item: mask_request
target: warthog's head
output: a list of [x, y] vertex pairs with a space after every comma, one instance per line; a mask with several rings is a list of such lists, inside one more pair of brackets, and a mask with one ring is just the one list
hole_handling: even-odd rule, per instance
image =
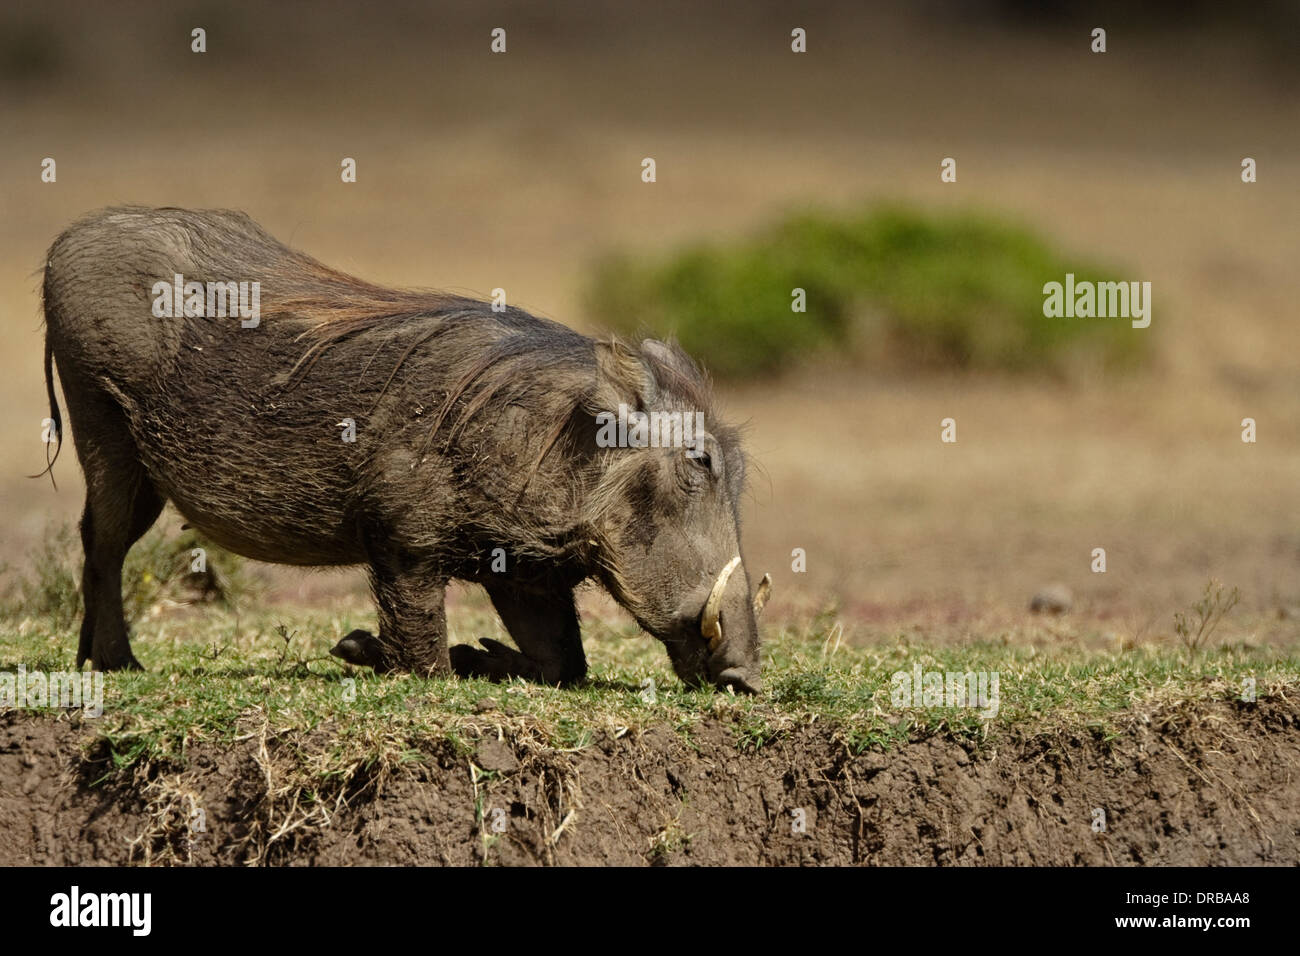
[[602, 576], [611, 593], [635, 616], [639, 624], [665, 644], [678, 677], [692, 686], [708, 683], [744, 692], [761, 690], [757, 617], [771, 584], [766, 575], [756, 591], [741, 557], [739, 507], [745, 480], [745, 461], [737, 430], [719, 422], [713, 412], [710, 385], [694, 362], [678, 346], [647, 339], [638, 351], [617, 343], [597, 345], [598, 385], [590, 411], [597, 413], [597, 458], [602, 469], [591, 501], [600, 531]]

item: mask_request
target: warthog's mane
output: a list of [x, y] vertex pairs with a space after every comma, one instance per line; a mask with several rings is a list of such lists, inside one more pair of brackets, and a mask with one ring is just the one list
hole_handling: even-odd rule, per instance
[[[489, 303], [441, 293], [382, 290], [375, 297], [360, 283], [353, 295], [281, 301], [274, 307], [313, 319], [298, 336], [307, 345], [290, 378], [304, 376], [325, 350], [345, 342], [355, 345], [398, 337], [402, 344], [395, 361], [367, 370], [378, 402], [405, 364], [440, 341], [451, 342], [462, 335], [473, 340], [474, 349], [446, 348], [438, 358], [449, 363], [445, 370], [446, 394], [432, 420], [417, 458], [439, 438], [448, 448], [476, 415], [514, 405], [526, 410], [541, 437], [530, 439], [532, 458], [517, 487], [520, 500], [576, 417], [610, 410], [611, 390], [602, 387], [597, 350], [604, 346], [616, 357], [614, 377], [631, 380], [646, 366], [654, 373], [654, 406], [702, 411], [728, 462], [733, 509], [743, 490], [746, 465], [738, 430], [714, 417], [711, 382], [679, 346], [669, 343], [652, 350], [638, 349], [613, 337], [598, 342], [563, 325], [514, 308], [494, 311]], [[589, 481], [578, 481], [573, 469], [584, 467], [582, 458], [551, 456], [555, 472], [545, 487], [572, 489], [586, 529], [578, 538], [592, 545], [603, 536], [607, 520], [638, 486], [641, 461], [616, 449], [597, 449]], [[603, 558], [614, 551], [599, 545], [592, 549], [607, 587], [627, 603], [641, 600], [620, 569]], [[537, 541], [532, 551], [547, 555], [539, 533], [519, 534], [524, 514], [511, 511], [492, 518], [503, 523], [501, 532]], [[639, 503], [649, 511], [655, 502]]]
[[[514, 307], [496, 310], [487, 302], [437, 291], [387, 289], [312, 263], [320, 269], [309, 290], [271, 297], [264, 311], [289, 317], [305, 326], [296, 338], [307, 346], [289, 374], [289, 388], [306, 376], [326, 350], [345, 343], [356, 345], [400, 339], [402, 346], [395, 360], [380, 368], [368, 362], [363, 372], [377, 405], [406, 363], [442, 342], [461, 340], [473, 347], [443, 349], [445, 394], [419, 451], [422, 455], [438, 436], [448, 447], [478, 413], [515, 404], [531, 413], [546, 429], [527, 474], [525, 488], [562, 436], [575, 413], [602, 411], [599, 393], [598, 342], [561, 324]], [[699, 410], [713, 418], [712, 384], [696, 364], [675, 344], [653, 357], [613, 337], [605, 341], [620, 355], [645, 362], [654, 370], [658, 405]], [[717, 422], [715, 435], [730, 450], [739, 443], [735, 431]]]
[[[494, 313], [488, 303], [424, 292], [424, 307], [413, 311], [389, 312], [369, 311], [364, 303], [351, 302], [336, 314], [328, 315], [300, 334], [308, 346], [291, 375], [291, 381], [306, 374], [323, 351], [343, 341], [363, 342], [368, 338], [403, 333], [407, 341], [392, 366], [373, 370], [376, 405], [411, 357], [445, 339], [490, 333], [475, 349], [447, 349], [446, 393], [433, 418], [418, 454], [423, 455], [441, 432], [444, 446], [450, 446], [476, 414], [486, 409], [520, 405], [545, 422], [548, 430], [528, 472], [527, 485], [561, 437], [574, 409], [580, 407], [593, 388], [597, 368], [591, 340], [557, 323], [534, 317], [516, 308]], [[321, 316], [320, 302], [308, 313]]]

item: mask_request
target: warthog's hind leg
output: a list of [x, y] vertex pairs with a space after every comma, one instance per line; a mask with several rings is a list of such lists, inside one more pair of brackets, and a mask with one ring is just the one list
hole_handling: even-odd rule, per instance
[[164, 505], [147, 476], [121, 410], [109, 396], [74, 379], [64, 385], [76, 449], [86, 477], [86, 501], [80, 528], [85, 558], [82, 581], [84, 609], [77, 656], [78, 669], [89, 659], [94, 670], [141, 669], [131, 650], [122, 602], [122, 568], [128, 549], [153, 525]]

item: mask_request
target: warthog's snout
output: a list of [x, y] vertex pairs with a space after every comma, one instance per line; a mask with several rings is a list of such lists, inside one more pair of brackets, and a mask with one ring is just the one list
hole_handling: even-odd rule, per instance
[[756, 673], [751, 673], [741, 668], [733, 667], [722, 671], [718, 676], [717, 681], [718, 685], [724, 688], [729, 688], [739, 693], [757, 694], [761, 692], [761, 680]]
[[741, 693], [758, 694], [761, 690], [760, 663], [758, 656], [757, 617], [766, 601], [771, 588], [770, 574], [764, 576], [752, 601], [741, 583], [745, 581], [744, 573], [734, 577], [735, 571], [741, 567], [741, 558], [737, 554], [722, 568], [713, 582], [699, 618], [699, 632], [708, 645], [710, 681], [719, 687]]

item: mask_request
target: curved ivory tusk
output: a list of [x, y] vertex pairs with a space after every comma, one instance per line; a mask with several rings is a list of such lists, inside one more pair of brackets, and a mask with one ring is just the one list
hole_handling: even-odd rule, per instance
[[730, 577], [742, 559], [737, 555], [722, 569], [714, 583], [702, 614], [700, 628], [702, 636], [708, 641], [709, 650], [714, 651], [720, 646], [723, 636], [720, 620], [720, 608], [723, 595]]
[[761, 613], [770, 596], [772, 586], [772, 582], [770, 573], [765, 573], [758, 586], [753, 602], [753, 611], [756, 616]]

